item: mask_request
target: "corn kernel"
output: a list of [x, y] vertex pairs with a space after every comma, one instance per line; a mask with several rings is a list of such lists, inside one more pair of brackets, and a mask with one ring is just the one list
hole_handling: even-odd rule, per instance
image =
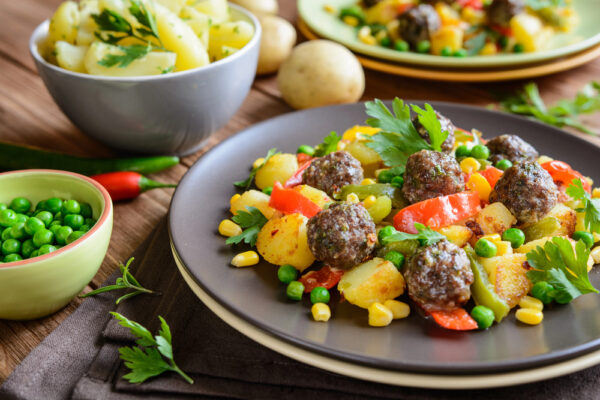
[[375, 45], [377, 42], [375, 38], [371, 35], [371, 30], [368, 26], [364, 26], [359, 30], [358, 35], [358, 39], [362, 42], [369, 45]]
[[497, 248], [497, 252], [496, 256], [501, 256], [513, 254], [513, 251], [511, 243], [506, 241], [501, 241], [497, 242], [494, 242]]
[[546, 162], [553, 161], [554, 159], [548, 156], [544, 155], [543, 155], [539, 157], [537, 161], [540, 164], [542, 164]]
[[497, 234], [490, 234], [482, 236], [481, 238], [484, 239], [488, 240], [494, 243], [495, 244], [502, 241], [501, 237], [500, 235], [496, 233]]
[[597, 247], [596, 247], [591, 251], [590, 256], [592, 257], [594, 264], [599, 264], [600, 262], [600, 246], [599, 246]]
[[388, 325], [392, 322], [393, 318], [393, 314], [391, 310], [380, 303], [376, 302], [371, 304], [368, 308], [368, 325], [376, 327], [383, 327]]
[[496, 44], [492, 43], [486, 43], [480, 51], [479, 54], [482, 55], [493, 55], [497, 54], [497, 49]]
[[595, 198], [600, 198], [600, 188], [594, 188], [592, 191], [592, 197]]
[[542, 311], [530, 308], [521, 308], [516, 311], [516, 319], [521, 322], [530, 325], [536, 325], [542, 322], [543, 318], [543, 314]]
[[336, 13], [336, 8], [330, 4], [326, 4], [325, 6], [324, 4], [324, 9], [327, 13], [334, 14]]
[[339, 151], [341, 151], [345, 149], [348, 144], [349, 143], [343, 140], [340, 140], [337, 144], [336, 150]]
[[257, 168], [261, 166], [265, 161], [265, 159], [261, 157], [261, 158], [256, 159], [253, 164], [253, 168]]
[[247, 252], [240, 253], [233, 257], [231, 264], [237, 267], [244, 267], [248, 266], [255, 265], [259, 262], [259, 258], [258, 254], [254, 251], [245, 251]]
[[236, 194], [232, 196], [230, 200], [230, 205], [237, 201], [237, 200], [242, 197], [241, 196], [240, 194]]
[[463, 160], [462, 160], [460, 164], [461, 170], [465, 173], [470, 174], [474, 172], [479, 170], [481, 166], [479, 162], [474, 158], [470, 157], [468, 157]]
[[349, 193], [351, 194], [347, 195], [346, 201], [349, 203], [359, 203], [360, 200], [358, 196], [354, 193]]
[[374, 195], [371, 195], [367, 197], [363, 202], [364, 207], [368, 209], [369, 208], [373, 206], [376, 203], [377, 199]]
[[311, 308], [311, 312], [314, 320], [317, 321], [321, 321], [325, 322], [329, 320], [331, 316], [331, 312], [330, 308], [327, 304], [323, 303], [315, 303]]
[[540, 311], [542, 311], [544, 307], [543, 303], [538, 299], [530, 296], [525, 296], [519, 301], [519, 306], [524, 309], [532, 309]]
[[362, 180], [361, 185], [368, 185], [375, 184], [376, 182], [376, 181], [370, 178], [365, 178], [367, 179], [363, 179], [363, 182]]
[[226, 237], [229, 237], [236, 236], [242, 233], [242, 231], [241, 227], [232, 221], [227, 219], [226, 219], [222, 221], [221, 222], [218, 227], [218, 232], [222, 235]]
[[355, 17], [347, 15], [343, 18], [343, 22], [347, 24], [348, 25], [355, 27], [358, 26], [359, 22], [359, 20]]
[[408, 317], [410, 313], [410, 306], [406, 303], [395, 300], [386, 300], [383, 305], [388, 308], [393, 314], [393, 319], [400, 319]]
[[[467, 188], [478, 193], [480, 200], [484, 201], [488, 201], [490, 194], [492, 190], [491, 186], [487, 180], [481, 174], [477, 173], [473, 173], [469, 178], [468, 182], [466, 184]], [[462, 161], [461, 163], [461, 169], [462, 167]], [[463, 162], [467, 160], [465, 159]]]

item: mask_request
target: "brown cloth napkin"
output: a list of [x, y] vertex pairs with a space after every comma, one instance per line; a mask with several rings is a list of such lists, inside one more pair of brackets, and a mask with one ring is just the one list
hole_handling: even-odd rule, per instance
[[[553, 380], [506, 388], [464, 391], [432, 390], [390, 386], [352, 379], [299, 363], [257, 344], [228, 326], [201, 303], [183, 281], [172, 258], [166, 224], [164, 220], [135, 253], [134, 274], [144, 286], [162, 291], [161, 296], [141, 295], [114, 306], [114, 300], [121, 294], [110, 292], [88, 299], [29, 355], [0, 388], [0, 399], [115, 399], [119, 400], [196, 398], [203, 399], [343, 399], [454, 399], [475, 398], [498, 399], [599, 399], [600, 366]], [[140, 384], [130, 384], [121, 377], [127, 372], [118, 356], [118, 347], [132, 344], [133, 338], [107, 314], [112, 309], [156, 331], [160, 314], [171, 325], [176, 362], [196, 381], [191, 386], [177, 375], [169, 373]], [[106, 284], [117, 279], [115, 273]]]

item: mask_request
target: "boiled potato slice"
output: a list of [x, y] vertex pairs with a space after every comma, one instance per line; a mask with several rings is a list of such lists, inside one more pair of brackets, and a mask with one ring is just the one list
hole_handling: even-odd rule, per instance
[[213, 24], [210, 28], [209, 49], [209, 53], [215, 60], [221, 53], [223, 45], [240, 49], [246, 45], [252, 38], [254, 34], [254, 27], [249, 23], [245, 21], [237, 21], [233, 22], [226, 22], [217, 24]]
[[495, 268], [495, 290], [499, 297], [506, 301], [509, 307], [513, 308], [519, 303], [520, 299], [528, 294], [532, 285], [526, 275], [527, 270], [525, 267], [526, 255], [522, 254], [512, 254], [494, 258], [498, 259]]
[[88, 50], [88, 46], [76, 46], [63, 41], [58, 41], [55, 45], [55, 50], [57, 62], [60, 67], [75, 72], [85, 73], [86, 71], [84, 61], [86, 54]]
[[276, 72], [284, 60], [289, 56], [296, 41], [296, 30], [288, 21], [280, 17], [268, 15], [260, 18], [260, 21], [263, 32], [262, 31], [259, 57], [257, 70], [257, 74], [268, 74]]
[[256, 15], [274, 15], [278, 13], [278, 5], [277, 0], [231, 0], [231, 2], [241, 6]]
[[266, 194], [256, 190], [250, 190], [245, 192], [236, 200], [231, 204], [230, 211], [234, 215], [238, 213], [239, 210], [247, 211], [247, 207], [255, 207], [260, 210], [263, 215], [269, 220], [275, 213], [275, 209], [271, 208], [269, 204], [270, 197]]
[[482, 230], [485, 235], [497, 233], [502, 234], [507, 229], [511, 227], [516, 222], [516, 218], [512, 214], [501, 202], [495, 202], [486, 207], [477, 215], [475, 220]]
[[136, 76], [157, 75], [172, 69], [175, 64], [177, 56], [173, 53], [167, 52], [151, 52], [145, 56], [135, 60], [125, 67], [111, 66], [113, 67], [104, 67], [98, 63], [110, 54], [117, 55], [124, 54], [118, 47], [99, 42], [95, 42], [89, 47], [84, 60], [85, 68], [89, 74], [120, 77], [131, 76]]
[[181, 9], [180, 17], [193, 29], [196, 34], [200, 39], [205, 48], [208, 48], [209, 44], [209, 37], [211, 21], [211, 17], [198, 11], [190, 6], [186, 6]]
[[549, 38], [552, 34], [552, 29], [545, 27], [541, 19], [533, 15], [525, 13], [520, 13], [511, 18], [510, 25], [516, 42], [523, 45], [525, 52], [531, 52], [543, 49]]
[[380, 258], [374, 258], [345, 272], [338, 285], [338, 289], [348, 302], [362, 308], [367, 308], [374, 303], [383, 303], [387, 300], [393, 299], [401, 295], [404, 291], [406, 285], [403, 276], [391, 262]]
[[462, 48], [463, 44], [463, 38], [464, 34], [461, 28], [457, 26], [442, 26], [438, 31], [434, 32], [431, 36], [431, 50], [433, 54], [440, 55], [442, 51], [445, 47], [449, 47], [453, 52], [458, 50]]
[[80, 3], [80, 20], [75, 41], [76, 44], [80, 46], [89, 46], [95, 39], [94, 32], [97, 27], [95, 22], [91, 16], [93, 14], [99, 14], [99, 5], [97, 0], [82, 0]]
[[50, 20], [48, 38], [50, 44], [56, 43], [58, 41], [64, 41], [73, 45], [77, 36], [77, 29], [80, 19], [79, 9], [77, 3], [70, 1], [64, 1], [58, 8]]
[[208, 15], [212, 17], [212, 23], [220, 23], [229, 20], [229, 8], [227, 4], [227, 0], [198, 0], [194, 2], [193, 7], [200, 12]]
[[310, 186], [306, 185], [300, 185], [293, 188], [313, 202], [319, 206], [319, 207], [324, 208], [326, 204], [332, 202], [332, 199], [324, 192], [320, 190]]
[[186, 4], [188, 0], [155, 0], [157, 4], [158, 3], [167, 8], [176, 15], [179, 15], [182, 9]]
[[283, 184], [297, 171], [298, 167], [297, 157], [295, 155], [287, 153], [279, 153], [281, 154], [276, 154], [269, 158], [267, 162], [257, 171], [255, 178], [255, 183], [258, 188], [263, 189], [272, 186], [276, 180], [277, 181]]
[[306, 224], [309, 218], [297, 213], [270, 219], [263, 227], [258, 235], [256, 244], [257, 250], [262, 257], [267, 261], [273, 264], [278, 265], [290, 264], [300, 271], [302, 271], [311, 265], [315, 259], [308, 245], [307, 232]]

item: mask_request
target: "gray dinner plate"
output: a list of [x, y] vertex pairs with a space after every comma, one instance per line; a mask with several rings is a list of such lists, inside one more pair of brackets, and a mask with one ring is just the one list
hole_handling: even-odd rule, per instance
[[[434, 374], [483, 374], [532, 368], [552, 364], [579, 356], [600, 348], [600, 296], [591, 294], [583, 296], [564, 306], [552, 306], [545, 309], [543, 323], [536, 326], [527, 326], [516, 321], [513, 311], [503, 322], [484, 331], [458, 332], [443, 330], [414, 310], [407, 319], [395, 321], [386, 328], [370, 328], [367, 323], [367, 311], [340, 301], [336, 294], [331, 300], [332, 318], [327, 324], [312, 321], [308, 298], [300, 303], [287, 301], [284, 287], [277, 279], [275, 266], [263, 261], [254, 267], [236, 268], [229, 263], [235, 254], [249, 249], [245, 246], [229, 247], [217, 232], [218, 223], [229, 216], [229, 198], [237, 192], [232, 183], [246, 178], [252, 162], [273, 147], [284, 152], [294, 152], [300, 144], [316, 145], [332, 130], [340, 133], [355, 124], [363, 124], [366, 118], [363, 102], [290, 113], [253, 126], [228, 139], [203, 156], [188, 172], [181, 181], [171, 203], [169, 222], [172, 245], [184, 268], [201, 289], [220, 305], [259, 330], [302, 349], [331, 358], [383, 369]], [[487, 139], [505, 133], [517, 134], [537, 148], [539, 152], [567, 162], [584, 174], [598, 180], [600, 176], [595, 166], [600, 157], [600, 149], [583, 140], [551, 127], [520, 117], [459, 104], [430, 102], [434, 108], [448, 117], [458, 126], [464, 129], [478, 128]], [[600, 288], [600, 272], [593, 270], [590, 275], [595, 286]]]

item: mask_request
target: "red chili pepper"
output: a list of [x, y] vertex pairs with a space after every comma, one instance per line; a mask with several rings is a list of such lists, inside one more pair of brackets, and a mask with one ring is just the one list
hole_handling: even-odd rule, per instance
[[566, 163], [561, 161], [553, 160], [554, 161], [549, 161], [542, 164], [541, 165], [551, 176], [556, 183], [562, 186], [567, 187], [571, 185], [573, 179], [580, 179], [583, 187], [587, 192], [591, 192], [591, 186], [586, 178], [582, 174], [575, 170], [571, 168], [571, 166]]
[[312, 162], [313, 158], [308, 156], [307, 160], [305, 157], [303, 163], [300, 162], [300, 158], [299, 156], [304, 153], [300, 153], [298, 156], [299, 167], [295, 173], [285, 182], [284, 187], [289, 188], [300, 185], [302, 182], [302, 177], [304, 172]]
[[113, 201], [136, 198], [140, 193], [157, 188], [170, 188], [178, 186], [174, 184], [167, 184], [158, 182], [145, 177], [137, 172], [113, 172], [92, 176], [91, 178], [103, 185], [108, 191]]
[[500, 178], [503, 174], [503, 171], [497, 168], [490, 166], [483, 171], [478, 172], [487, 180], [491, 187], [493, 189], [496, 183]]
[[333, 288], [340, 280], [344, 273], [344, 271], [340, 269], [329, 267], [331, 266], [323, 266], [320, 270], [316, 271], [311, 271], [307, 273], [298, 279], [304, 286], [304, 293], [310, 293], [315, 287], [323, 287], [327, 289]]
[[440, 311], [430, 312], [430, 314], [436, 322], [441, 326], [447, 329], [454, 330], [464, 331], [465, 330], [473, 330], [478, 328], [477, 322], [462, 308], [458, 308], [450, 311]]
[[275, 182], [273, 186], [273, 190], [270, 197], [269, 205], [274, 208], [286, 214], [300, 213], [309, 218], [310, 218], [322, 210], [319, 206], [297, 191], [292, 189], [284, 188], [280, 182]]

